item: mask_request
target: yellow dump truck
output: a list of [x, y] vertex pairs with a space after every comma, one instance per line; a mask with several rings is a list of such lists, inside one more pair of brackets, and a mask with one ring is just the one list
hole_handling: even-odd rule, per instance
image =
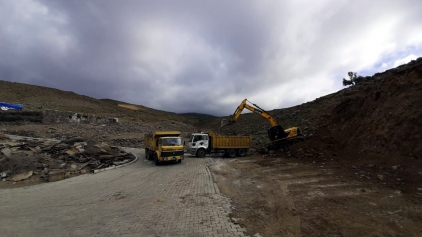
[[166, 162], [176, 162], [180, 163], [184, 158], [184, 148], [181, 137], [180, 138], [181, 132], [179, 131], [156, 131], [152, 133], [145, 134], [144, 140], [145, 148], [145, 158], [149, 160], [154, 160], [156, 165]]
[[219, 135], [212, 132], [207, 133], [193, 133], [188, 142], [189, 153], [198, 157], [204, 157], [208, 154], [222, 152], [224, 152], [225, 156], [233, 158], [237, 156], [241, 157], [245, 156], [247, 152], [252, 146], [252, 136], [229, 136]]

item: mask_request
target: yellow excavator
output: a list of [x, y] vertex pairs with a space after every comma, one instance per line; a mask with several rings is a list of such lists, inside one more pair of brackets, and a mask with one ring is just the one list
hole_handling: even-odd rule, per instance
[[[252, 103], [245, 98], [240, 105], [239, 105], [234, 113], [229, 120], [223, 119], [221, 122], [220, 131], [224, 127], [232, 125], [236, 122], [243, 110], [245, 108], [261, 116], [269, 121], [272, 127], [268, 131], [268, 136], [271, 141], [271, 144], [267, 146], [267, 150], [276, 150], [296, 142], [304, 140], [300, 127], [292, 127], [284, 130], [281, 125], [277, 125], [275, 119], [267, 112], [261, 108], [257, 105]], [[252, 106], [246, 103], [249, 102], [254, 106]]]

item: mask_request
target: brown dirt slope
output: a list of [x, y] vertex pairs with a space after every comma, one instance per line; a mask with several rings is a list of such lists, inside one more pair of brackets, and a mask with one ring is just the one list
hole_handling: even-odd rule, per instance
[[[79, 113], [94, 114], [101, 116], [117, 117], [134, 121], [151, 122], [166, 120], [171, 120], [182, 121], [188, 123], [194, 123], [192, 119], [181, 116], [174, 113], [157, 110], [140, 105], [131, 105], [124, 102], [108, 99], [99, 99], [77, 94], [73, 92], [44, 87], [0, 80], [0, 88], [2, 88], [2, 94], [1, 101], [13, 103], [23, 104], [26, 111], [31, 110], [44, 110], [49, 109], [63, 111], [70, 111]], [[140, 110], [135, 110], [119, 106], [119, 104], [124, 104], [138, 107]]]
[[[306, 137], [305, 142], [299, 143], [289, 148], [290, 152], [279, 154], [302, 158], [311, 157], [318, 157], [322, 160], [329, 160], [341, 157], [340, 161], [355, 166], [366, 164], [375, 164], [372, 169], [373, 173], [387, 167], [399, 166], [393, 178], [398, 181], [392, 184], [408, 191], [415, 190], [417, 182], [420, 178], [422, 151], [421, 135], [422, 131], [422, 72], [422, 57], [405, 65], [376, 74], [368, 78], [365, 83], [349, 87], [340, 91], [294, 107], [284, 109], [269, 111], [283, 127], [298, 126], [302, 128]], [[255, 138], [255, 143], [257, 147], [265, 145], [269, 141], [265, 133], [270, 126], [266, 120], [255, 114], [242, 114], [234, 126], [223, 129], [222, 133], [252, 134]], [[218, 131], [219, 121], [215, 120], [206, 126]]]
[[[301, 126], [306, 136], [304, 142], [297, 143], [280, 151], [261, 154], [253, 154], [243, 158], [228, 159], [218, 159], [210, 168], [214, 178], [222, 192], [231, 199], [234, 209], [232, 214], [233, 220], [246, 228], [250, 236], [294, 236], [422, 236], [422, 229], [419, 224], [422, 219], [422, 188], [420, 180], [422, 176], [421, 147], [421, 122], [422, 58], [405, 65], [377, 74], [368, 79], [367, 83], [346, 88], [336, 93], [319, 98], [314, 101], [286, 109], [269, 111], [282, 126]], [[267, 144], [266, 131], [269, 126], [266, 120], [254, 114], [243, 114], [235, 125], [222, 131], [240, 134], [253, 134], [255, 147], [259, 147]], [[218, 131], [219, 121], [214, 121], [208, 125]]]
[[321, 114], [314, 133], [307, 141], [294, 147], [294, 154], [299, 157], [303, 157], [304, 150], [314, 147], [323, 149], [315, 149], [322, 159], [337, 157], [342, 157], [341, 162], [361, 167], [365, 164], [374, 164], [366, 171], [374, 175], [393, 166], [397, 166], [396, 172], [390, 176], [391, 185], [407, 192], [414, 192], [418, 188], [422, 165], [422, 145], [421, 141], [422, 125], [422, 102], [421, 98], [422, 92], [422, 57], [420, 59], [398, 68], [374, 75], [370, 81], [366, 84], [351, 87], [339, 92], [332, 100], [336, 101], [326, 114]]

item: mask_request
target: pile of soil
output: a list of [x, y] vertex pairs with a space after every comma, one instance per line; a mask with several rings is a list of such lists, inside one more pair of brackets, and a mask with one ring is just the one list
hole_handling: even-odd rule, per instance
[[[346, 88], [338, 92], [317, 99], [311, 102], [285, 109], [269, 111], [281, 126], [285, 127], [296, 126], [302, 128], [306, 141], [297, 143], [285, 149], [269, 155], [275, 157], [294, 157], [316, 161], [340, 163], [352, 173], [357, 169], [366, 172], [369, 177], [375, 177], [379, 174], [388, 173], [391, 180], [389, 184], [394, 188], [399, 188], [405, 192], [415, 192], [417, 188], [421, 188], [419, 182], [422, 172], [422, 145], [421, 141], [422, 127], [422, 64], [422, 57], [407, 64], [366, 78], [363, 83]], [[265, 147], [269, 141], [266, 132], [270, 126], [266, 120], [255, 114], [242, 114], [235, 125], [223, 129], [220, 133], [244, 135], [252, 134], [254, 138], [254, 147], [259, 148]], [[216, 120], [206, 125], [219, 132], [219, 121]], [[369, 163], [372, 168], [366, 168]], [[398, 167], [392, 171], [391, 167]]]
[[[404, 192], [415, 192], [420, 186], [422, 167], [422, 145], [421, 141], [422, 127], [422, 102], [421, 98], [422, 92], [422, 58], [408, 64], [385, 72], [376, 74], [365, 84], [353, 86], [336, 94], [339, 98], [337, 104], [316, 130], [314, 134], [303, 143], [295, 145], [291, 150], [293, 155], [297, 157], [302, 157], [301, 153], [312, 149], [317, 150], [319, 160], [334, 160], [353, 170], [357, 169], [365, 171], [369, 177], [373, 178], [386, 174], [390, 181], [389, 185], [394, 188], [398, 188]], [[369, 169], [368, 164], [372, 165]]]
[[[221, 191], [232, 199], [234, 220], [247, 228], [249, 235], [279, 236], [422, 236], [422, 229], [418, 223], [422, 220], [422, 186], [420, 181], [422, 177], [422, 145], [421, 141], [422, 123], [422, 57], [406, 65], [366, 78], [365, 83], [348, 87], [338, 92], [295, 107], [270, 112], [281, 125], [301, 126], [306, 140], [277, 151], [264, 152], [260, 155], [248, 157], [244, 159], [218, 160], [210, 168]], [[228, 133], [246, 134], [251, 133], [255, 136], [255, 146], [260, 147], [265, 144], [267, 124], [262, 118], [253, 114], [243, 114], [237, 124], [228, 129]], [[219, 122], [215, 121], [209, 124], [217, 131]]]

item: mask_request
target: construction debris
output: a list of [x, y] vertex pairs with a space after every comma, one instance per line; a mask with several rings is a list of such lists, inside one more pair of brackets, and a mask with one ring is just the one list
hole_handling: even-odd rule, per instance
[[111, 146], [104, 142], [97, 144], [90, 144], [80, 137], [76, 137], [59, 142], [50, 140], [43, 141], [31, 140], [25, 140], [13, 141], [4, 139], [0, 141], [0, 168], [1, 178], [6, 181], [12, 181], [16, 182], [31, 178], [31, 176], [36, 176], [42, 180], [51, 182], [60, 180], [81, 174], [91, 173], [96, 169], [105, 168], [124, 164], [134, 160], [135, 156], [125, 152], [117, 147]]
[[33, 174], [33, 172], [31, 171], [23, 173], [12, 175], [14, 176], [11, 176], [10, 180], [15, 181], [15, 182], [18, 181], [24, 180], [32, 176]]

